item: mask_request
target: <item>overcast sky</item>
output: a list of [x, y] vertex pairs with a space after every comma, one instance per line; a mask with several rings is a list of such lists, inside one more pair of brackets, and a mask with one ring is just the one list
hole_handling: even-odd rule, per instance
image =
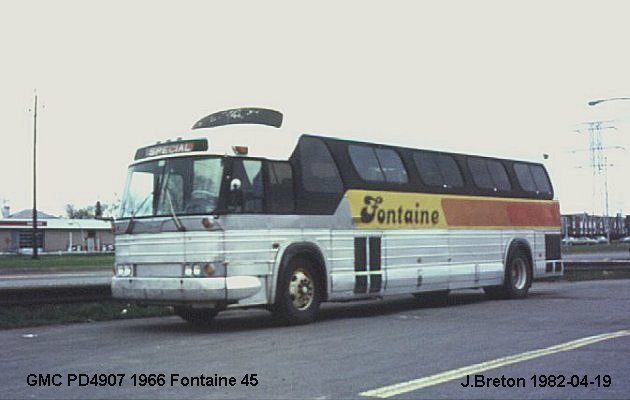
[[0, 1], [0, 201], [7, 199], [13, 212], [32, 207], [32, 169], [33, 91], [36, 87], [41, 106], [38, 116], [38, 209], [57, 215], [63, 214], [65, 204], [92, 205], [98, 200], [108, 203], [122, 192], [126, 168], [137, 147], [186, 134], [193, 123], [213, 111], [242, 106], [260, 106], [278, 109], [285, 114], [285, 128], [296, 134], [311, 133], [434, 149], [543, 161], [543, 152], [551, 156], [546, 160], [563, 212], [601, 211], [603, 199], [589, 167], [587, 127], [579, 123], [603, 120], [616, 127], [602, 132], [609, 162], [608, 178], [610, 211], [630, 213], [630, 200], [627, 176], [630, 145], [630, 101], [611, 101], [589, 108], [588, 100], [630, 95], [627, 2], [519, 1], [265, 1], [106, 1]]

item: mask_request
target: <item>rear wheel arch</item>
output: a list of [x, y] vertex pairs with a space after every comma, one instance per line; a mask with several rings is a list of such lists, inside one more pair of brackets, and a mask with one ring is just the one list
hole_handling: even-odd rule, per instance
[[515, 252], [520, 251], [524, 253], [527, 258], [529, 265], [530, 273], [533, 273], [533, 260], [531, 247], [528, 241], [524, 239], [520, 238], [516, 238], [511, 241], [508, 247], [508, 251], [505, 253], [504, 260], [504, 266], [507, 267], [508, 263]]

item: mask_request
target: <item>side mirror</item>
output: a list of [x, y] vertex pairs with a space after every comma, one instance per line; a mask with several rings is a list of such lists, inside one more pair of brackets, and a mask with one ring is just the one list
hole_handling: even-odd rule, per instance
[[237, 211], [242, 210], [243, 204], [244, 203], [243, 198], [243, 194], [241, 188], [242, 184], [240, 179], [235, 178], [230, 181], [230, 187], [228, 199], [228, 208], [232, 211]]
[[241, 180], [237, 178], [235, 178], [231, 180], [230, 185], [230, 191], [236, 191], [241, 189], [241, 184], [242, 186]]

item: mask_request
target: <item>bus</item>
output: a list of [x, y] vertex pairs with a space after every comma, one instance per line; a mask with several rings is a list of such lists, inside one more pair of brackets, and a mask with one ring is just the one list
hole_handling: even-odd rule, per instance
[[[322, 302], [347, 301], [407, 294], [422, 297], [428, 294], [445, 296], [454, 289], [481, 288], [490, 298], [525, 299], [533, 280], [562, 276], [560, 211], [548, 173], [542, 163], [420, 149], [305, 134], [294, 140], [273, 139], [282, 123], [282, 113], [262, 108], [240, 108], [213, 113], [195, 124], [196, 132], [207, 132], [207, 137], [163, 142], [138, 149], [128, 171], [119, 216], [115, 223], [115, 260], [112, 297], [140, 303], [172, 306], [176, 314], [192, 324], [206, 324], [224, 309], [264, 306], [288, 325], [310, 323], [316, 319]], [[256, 130], [264, 130], [271, 138], [255, 152], [247, 143], [262, 140]], [[288, 145], [293, 151], [283, 157], [271, 157], [264, 154]]]

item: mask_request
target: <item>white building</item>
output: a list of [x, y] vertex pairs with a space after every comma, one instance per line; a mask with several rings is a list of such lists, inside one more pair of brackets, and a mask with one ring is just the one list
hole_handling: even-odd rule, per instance
[[[91, 219], [73, 219], [59, 218], [38, 211], [38, 248], [43, 252], [75, 251], [92, 252], [106, 251], [113, 249], [114, 239], [110, 221]], [[8, 216], [8, 210], [3, 210], [3, 217], [0, 221], [0, 253], [18, 254], [31, 252], [33, 236], [31, 210], [25, 210]]]

